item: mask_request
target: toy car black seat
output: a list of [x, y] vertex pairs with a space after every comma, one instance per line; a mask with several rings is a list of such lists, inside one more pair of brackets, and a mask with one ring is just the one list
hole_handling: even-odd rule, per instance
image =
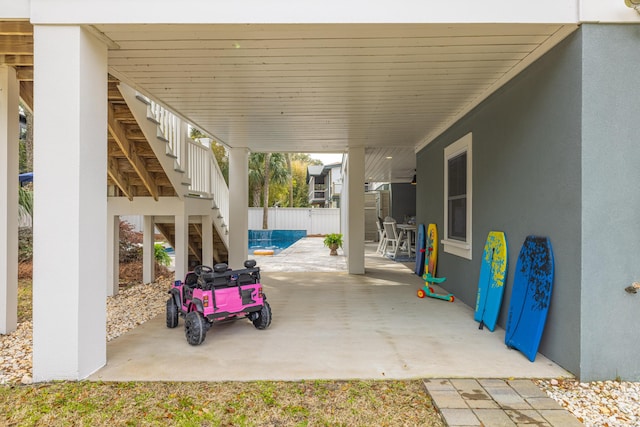
[[214, 265], [213, 269], [215, 273], [223, 273], [229, 270], [228, 264], [224, 263], [219, 263]]
[[226, 288], [236, 286], [236, 283], [231, 280], [232, 271], [226, 263], [221, 263], [214, 265], [212, 273], [208, 273], [203, 277], [207, 283], [211, 288], [216, 289]]
[[198, 279], [197, 275], [193, 272], [189, 272], [186, 276], [185, 278], [185, 282], [184, 284], [189, 287], [195, 287], [197, 284], [197, 279]]
[[255, 284], [259, 282], [253, 273], [244, 271], [239, 273], [237, 278], [237, 282], [239, 286], [250, 284]]

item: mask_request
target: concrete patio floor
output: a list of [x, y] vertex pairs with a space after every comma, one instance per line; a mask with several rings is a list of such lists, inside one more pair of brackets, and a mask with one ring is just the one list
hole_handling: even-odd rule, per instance
[[499, 328], [493, 333], [478, 329], [471, 308], [457, 301], [452, 303], [429, 298], [419, 299], [415, 294], [424, 282], [413, 273], [412, 264], [397, 263], [375, 254], [375, 245], [367, 244], [366, 275], [347, 275], [345, 256], [330, 257], [320, 238], [305, 238], [276, 257], [257, 258], [262, 270], [262, 282], [272, 308], [273, 322], [267, 330], [257, 330], [246, 320], [214, 326], [208, 331], [205, 342], [199, 346], [190, 346], [185, 339], [183, 318], [176, 329], [165, 327], [165, 316], [161, 315], [107, 344], [107, 365], [91, 376], [90, 380], [121, 381], [173, 380], [178, 381], [224, 381], [326, 379], [491, 378], [536, 378], [571, 377], [571, 374], [540, 354], [533, 364], [517, 351], [507, 349], [504, 343], [504, 330]]

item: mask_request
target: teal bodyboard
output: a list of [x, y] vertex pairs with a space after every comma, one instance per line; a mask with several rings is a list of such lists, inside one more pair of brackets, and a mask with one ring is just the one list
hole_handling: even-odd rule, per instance
[[421, 276], [424, 274], [425, 252], [426, 237], [425, 224], [419, 224], [418, 226], [415, 245], [416, 249], [416, 258], [415, 269], [414, 271], [416, 275]]
[[495, 231], [491, 231], [488, 235], [483, 253], [478, 284], [478, 290], [474, 318], [476, 321], [480, 322], [480, 328], [486, 326], [492, 333], [495, 329], [501, 308], [507, 271], [508, 254], [506, 237], [503, 232]]
[[547, 237], [528, 236], [523, 244], [517, 262], [506, 328], [505, 343], [508, 347], [520, 350], [532, 363], [535, 359], [544, 329], [551, 299], [554, 274], [554, 261], [551, 243]]

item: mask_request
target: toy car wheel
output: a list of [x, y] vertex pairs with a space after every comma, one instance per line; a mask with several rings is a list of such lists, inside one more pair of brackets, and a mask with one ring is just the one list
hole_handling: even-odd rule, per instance
[[187, 314], [185, 320], [185, 334], [187, 341], [190, 345], [199, 345], [204, 341], [206, 334], [207, 329], [205, 323], [206, 322], [203, 316], [200, 312], [196, 311], [192, 311]]
[[178, 323], [178, 308], [172, 296], [172, 298], [167, 299], [166, 306], [166, 324], [168, 328], [173, 328], [177, 327]]
[[264, 300], [264, 305], [258, 313], [258, 317], [254, 320], [253, 319], [253, 324], [256, 328], [261, 330], [266, 328], [270, 325], [272, 316], [270, 306], [268, 302]]
[[420, 298], [425, 298], [426, 294], [424, 290], [423, 289], [419, 289], [417, 292], [417, 296]]

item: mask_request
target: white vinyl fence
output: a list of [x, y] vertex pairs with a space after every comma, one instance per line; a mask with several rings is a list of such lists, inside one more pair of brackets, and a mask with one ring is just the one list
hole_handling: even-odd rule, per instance
[[[273, 207], [269, 208], [268, 219], [268, 229], [275, 230], [307, 230], [307, 235], [336, 233], [340, 233], [340, 208], [279, 208]], [[251, 230], [258, 230], [262, 229], [263, 215], [263, 208], [249, 208], [249, 215], [248, 228]]]

